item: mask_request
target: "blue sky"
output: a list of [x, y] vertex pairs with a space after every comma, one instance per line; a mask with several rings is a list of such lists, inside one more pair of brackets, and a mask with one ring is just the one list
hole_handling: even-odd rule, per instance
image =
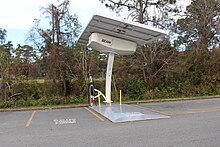
[[[43, 6], [47, 6], [47, 4], [54, 3], [58, 0], [1, 0], [0, 19], [0, 28], [2, 28], [7, 30], [7, 41], [12, 41], [15, 47], [18, 44], [25, 44], [25, 41], [26, 37], [34, 19], [35, 18], [40, 18], [41, 12], [39, 9]], [[77, 13], [79, 18], [79, 20], [83, 27], [84, 28], [87, 23], [95, 12], [100, 12], [104, 14], [114, 13], [106, 9], [104, 5], [97, 0], [71, 0], [71, 7], [70, 5], [71, 14]]]
[[[41, 13], [42, 13], [39, 9], [43, 6], [47, 6], [47, 5], [52, 3], [56, 3], [57, 0], [1, 0], [0, 19], [0, 28], [6, 29], [7, 31], [7, 41], [12, 41], [16, 48], [17, 44], [21, 44], [21, 45], [25, 44], [25, 40], [29, 30], [31, 28], [33, 20], [36, 18], [40, 18]], [[78, 15], [79, 21], [82, 25], [82, 29], [85, 27], [92, 16], [96, 12], [109, 15], [115, 15], [114, 13], [107, 9], [104, 5], [105, 4], [100, 3], [99, 0], [70, 0], [71, 2], [70, 8], [71, 12], [71, 14], [77, 13]], [[183, 4], [189, 3], [190, 0], [180, 0], [179, 3], [185, 5]]]

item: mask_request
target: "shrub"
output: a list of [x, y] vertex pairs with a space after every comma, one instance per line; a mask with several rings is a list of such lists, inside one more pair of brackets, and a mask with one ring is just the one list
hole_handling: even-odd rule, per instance
[[145, 90], [146, 88], [144, 82], [145, 81], [139, 80], [130, 79], [128, 82], [127, 91], [128, 96], [134, 100], [140, 100], [144, 99]]
[[87, 101], [84, 95], [79, 95], [81, 96], [73, 96], [69, 98], [69, 103], [72, 104], [79, 104], [87, 102]]
[[11, 94], [11, 100], [17, 101], [21, 99], [26, 100], [31, 99], [29, 98], [38, 99], [42, 96], [42, 89], [40, 85], [40, 84], [35, 81], [31, 80], [27, 80], [22, 77], [21, 76], [18, 80], [13, 83], [11, 87], [12, 87]]

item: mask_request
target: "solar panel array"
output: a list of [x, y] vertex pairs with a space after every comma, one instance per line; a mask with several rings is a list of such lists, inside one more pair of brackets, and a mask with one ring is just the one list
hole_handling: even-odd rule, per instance
[[80, 37], [78, 41], [79, 44], [86, 45], [88, 44], [89, 36], [93, 33], [100, 33], [111, 36], [123, 39], [134, 42], [141, 46], [147, 43], [152, 42], [158, 39], [168, 35], [168, 32], [166, 31], [150, 27], [148, 27], [145, 25], [132, 22], [129, 22], [124, 20], [120, 20], [113, 18], [109, 18], [105, 16], [99, 15], [94, 15], [89, 23]]

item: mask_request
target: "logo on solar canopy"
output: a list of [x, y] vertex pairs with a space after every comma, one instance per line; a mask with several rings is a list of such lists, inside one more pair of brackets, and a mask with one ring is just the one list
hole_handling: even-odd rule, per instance
[[112, 40], [102, 38], [101, 41], [103, 43], [108, 45], [112, 45]]

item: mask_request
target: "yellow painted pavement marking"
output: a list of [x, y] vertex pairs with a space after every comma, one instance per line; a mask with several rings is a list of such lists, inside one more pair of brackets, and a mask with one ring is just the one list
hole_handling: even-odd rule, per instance
[[179, 113], [171, 114], [172, 117], [177, 116], [186, 115], [190, 115], [199, 114], [196, 112], [181, 112]]
[[147, 108], [143, 106], [138, 105], [134, 105], [134, 106], [147, 110], [151, 111], [165, 115], [171, 116], [173, 114], [171, 114], [164, 112], [156, 110], [149, 108]]
[[26, 128], [30, 126], [31, 123], [36, 112], [37, 111], [33, 111], [30, 117], [27, 122], [25, 128], [26, 126]]
[[217, 107], [213, 107], [199, 108], [189, 109], [188, 112], [183, 112], [172, 114], [172, 116], [186, 115], [195, 114], [203, 113], [214, 112], [219, 112], [220, 111], [220, 107], [218, 105]]
[[210, 107], [196, 108], [191, 109], [189, 110], [198, 111], [206, 111], [215, 110], [219, 110], [220, 108], [220, 106], [210, 106]]
[[154, 109], [143, 107], [145, 106], [135, 105], [136, 106], [140, 108], [152, 111], [158, 113], [165, 115], [172, 116], [172, 117], [176, 116], [185, 115], [190, 115], [202, 113], [211, 112], [220, 112], [220, 107], [216, 106], [218, 107], [210, 107], [204, 108], [190, 109], [192, 111], [188, 112], [190, 111], [186, 112], [181, 112], [173, 114], [172, 115], [170, 111], [159, 111]]
[[171, 114], [170, 112], [164, 111], [159, 111], [154, 109], [143, 107], [145, 106], [135, 105], [136, 106], [143, 109], [151, 111], [165, 115], [173, 117], [174, 116], [185, 115], [198, 114], [195, 112], [185, 112], [181, 113]]
[[94, 112], [88, 108], [84, 108], [96, 117], [103, 122], [104, 122], [104, 119], [103, 119], [98, 115]]

